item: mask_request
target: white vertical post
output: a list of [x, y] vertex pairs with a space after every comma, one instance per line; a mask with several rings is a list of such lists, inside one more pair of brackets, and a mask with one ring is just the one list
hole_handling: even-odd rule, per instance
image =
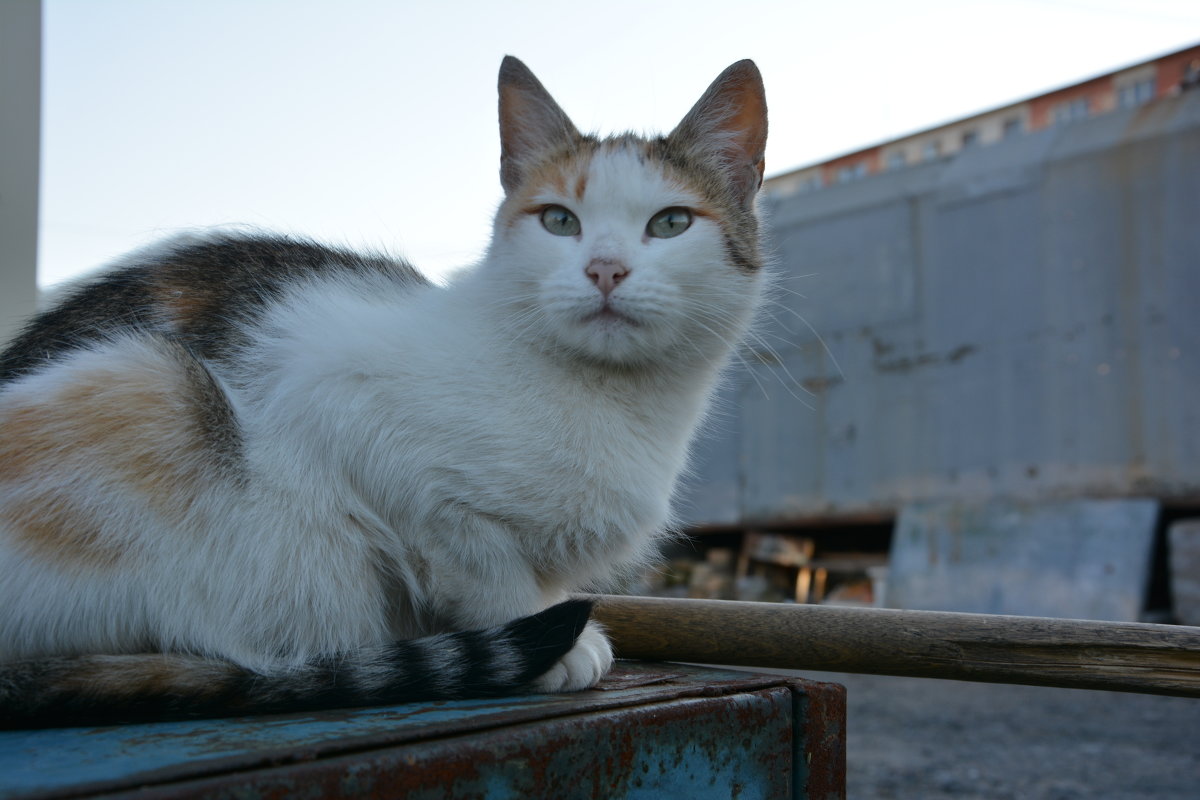
[[3, 0], [0, 4], [0, 344], [8, 340], [24, 319], [35, 310], [37, 295], [36, 269], [37, 263], [41, 86], [41, 57], [42, 47], [41, 0]]

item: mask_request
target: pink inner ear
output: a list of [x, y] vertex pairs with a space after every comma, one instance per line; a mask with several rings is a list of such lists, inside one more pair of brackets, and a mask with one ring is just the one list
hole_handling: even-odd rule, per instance
[[746, 60], [732, 65], [717, 78], [672, 134], [672, 138], [677, 138], [717, 157], [727, 170], [744, 203], [748, 202], [762, 182], [765, 166], [764, 156], [767, 132], [767, 113], [764, 88], [757, 68], [752, 61]]
[[522, 62], [510, 56], [503, 60], [499, 78], [499, 115], [501, 146], [501, 179], [506, 192], [511, 192], [521, 180], [521, 162], [540, 151], [568, 141], [579, 134], [574, 125], [533, 74]]
[[[765, 171], [766, 114], [765, 102], [760, 83], [756, 86], [738, 86], [735, 109], [724, 128], [735, 134], [733, 138], [736, 143], [735, 152], [727, 154], [740, 164], [749, 163], [756, 177], [750, 184], [742, 187], [747, 194], [753, 194], [761, 185]], [[734, 175], [739, 184], [744, 182]]]

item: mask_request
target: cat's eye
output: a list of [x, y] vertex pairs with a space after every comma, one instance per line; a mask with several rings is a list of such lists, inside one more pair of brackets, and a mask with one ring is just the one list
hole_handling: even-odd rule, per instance
[[581, 224], [579, 218], [571, 211], [561, 206], [551, 205], [543, 210], [541, 216], [541, 222], [543, 226], [549, 233], [559, 236], [574, 236], [579, 234], [581, 230]]
[[659, 212], [651, 218], [647, 225], [646, 232], [649, 236], [657, 238], [669, 238], [679, 235], [689, 228], [693, 220], [693, 215], [688, 209], [681, 207], [670, 207]]

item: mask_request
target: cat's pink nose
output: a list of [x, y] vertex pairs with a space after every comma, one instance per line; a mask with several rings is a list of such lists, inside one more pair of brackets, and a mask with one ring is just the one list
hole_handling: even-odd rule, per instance
[[606, 299], [616, 287], [629, 273], [629, 268], [619, 261], [598, 258], [591, 261], [585, 269], [585, 272]]

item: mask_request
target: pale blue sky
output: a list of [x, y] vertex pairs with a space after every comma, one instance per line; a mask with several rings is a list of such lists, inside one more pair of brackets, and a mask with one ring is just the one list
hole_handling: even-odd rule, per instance
[[627, 2], [388, 2], [377, 0], [45, 0], [44, 96], [39, 281], [44, 287], [175, 230], [244, 223], [402, 254], [433, 275], [476, 260], [486, 246], [491, 214], [498, 200], [495, 74], [504, 53], [518, 55], [534, 70], [582, 129], [669, 130], [723, 67], [740, 58], [754, 57], [765, 76], [771, 113], [768, 174], [777, 173], [1200, 42], [1200, 2], [1168, 0], [910, 0], [906, 2]]

